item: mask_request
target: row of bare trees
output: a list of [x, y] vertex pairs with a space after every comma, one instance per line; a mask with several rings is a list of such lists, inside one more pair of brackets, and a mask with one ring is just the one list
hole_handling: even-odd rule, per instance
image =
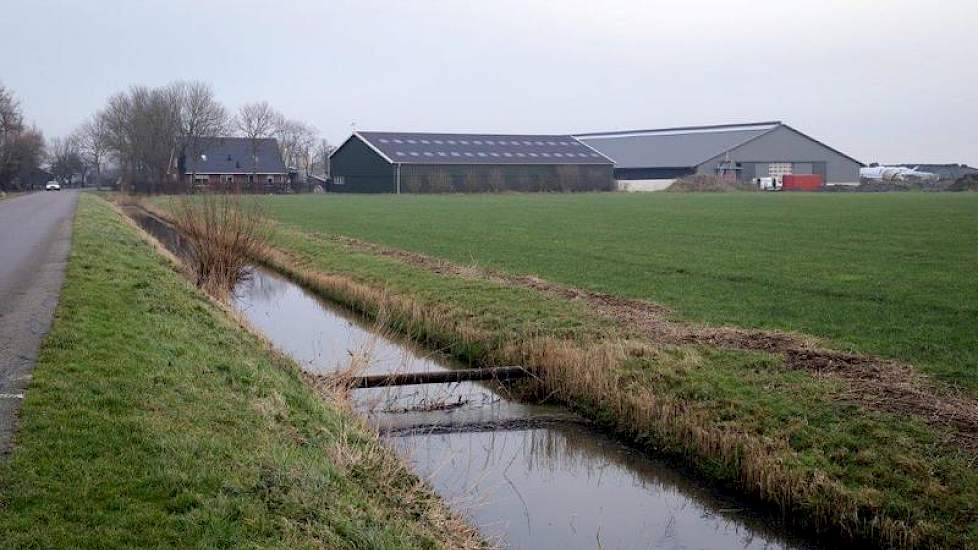
[[[110, 97], [104, 108], [96, 113], [70, 136], [57, 143], [68, 159], [74, 151], [99, 180], [105, 161], [111, 159], [119, 170], [123, 182], [136, 189], [152, 192], [167, 192], [179, 190], [178, 166], [180, 155], [201, 153], [201, 141], [210, 137], [237, 136], [249, 139], [252, 145], [253, 170], [257, 171], [257, 156], [261, 141], [267, 138], [276, 138], [286, 166], [303, 174], [311, 172], [317, 167], [317, 155], [327, 144], [320, 140], [316, 129], [310, 125], [287, 118], [264, 101], [245, 104], [235, 113], [230, 112], [216, 97], [210, 85], [199, 81], [179, 81], [160, 87], [134, 86]], [[78, 168], [76, 163], [64, 162], [65, 169]]]
[[0, 83], [0, 192], [10, 191], [24, 188], [31, 183], [32, 174], [38, 170], [44, 160], [45, 148], [44, 137], [37, 128], [27, 126], [24, 122], [23, 112], [19, 102], [10, 90]]

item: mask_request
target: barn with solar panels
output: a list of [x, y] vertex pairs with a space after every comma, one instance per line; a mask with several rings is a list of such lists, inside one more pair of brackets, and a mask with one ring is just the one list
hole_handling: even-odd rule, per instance
[[516, 135], [373, 132], [354, 132], [330, 157], [332, 181], [330, 187], [333, 192], [378, 193], [403, 193], [581, 191], [609, 191], [614, 189], [613, 163], [610, 159], [573, 137], [566, 135]]

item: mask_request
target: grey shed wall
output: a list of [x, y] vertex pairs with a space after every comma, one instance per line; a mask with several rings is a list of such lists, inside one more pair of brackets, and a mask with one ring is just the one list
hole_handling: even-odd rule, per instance
[[[341, 146], [330, 158], [331, 174], [333, 181], [330, 190], [336, 192], [378, 193], [391, 193], [396, 191], [395, 169], [393, 164], [388, 162], [359, 138], [354, 137]], [[343, 185], [336, 185], [338, 176], [342, 178]]]
[[697, 172], [705, 174], [714, 174], [718, 163], [726, 159], [744, 164], [744, 172], [740, 179], [749, 179], [756, 175], [756, 168], [774, 162], [790, 162], [798, 164], [811, 164], [813, 172], [820, 172], [823, 165], [825, 183], [859, 183], [859, 163], [785, 126], [781, 126], [776, 129], [700, 164], [697, 168]]

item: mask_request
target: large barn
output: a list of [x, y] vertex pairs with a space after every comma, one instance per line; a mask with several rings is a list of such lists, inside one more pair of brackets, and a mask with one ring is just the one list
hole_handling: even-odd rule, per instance
[[676, 178], [696, 174], [716, 175], [747, 182], [760, 177], [818, 174], [825, 184], [857, 184], [859, 180], [859, 161], [778, 121], [757, 123], [576, 134], [578, 139], [614, 160], [616, 179], [620, 188], [626, 190], [655, 190], [665, 188]]
[[380, 132], [354, 132], [330, 157], [332, 183], [330, 189], [335, 192], [388, 193], [486, 192], [497, 191], [594, 191], [614, 189], [613, 164], [607, 157], [571, 136], [565, 135], [512, 135]]

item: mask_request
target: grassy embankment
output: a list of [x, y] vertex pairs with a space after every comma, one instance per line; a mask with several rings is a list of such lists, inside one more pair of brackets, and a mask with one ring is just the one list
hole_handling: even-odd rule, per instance
[[[747, 494], [781, 506], [797, 522], [889, 546], [978, 545], [978, 479], [973, 451], [960, 447], [954, 429], [912, 412], [888, 411], [887, 395], [861, 399], [868, 386], [826, 373], [789, 368], [781, 354], [644, 340], [579, 301], [571, 301], [481, 275], [479, 270], [417, 265], [311, 229], [327, 229], [516, 272], [529, 272], [625, 295], [674, 296], [671, 304], [690, 317], [812, 331], [869, 351], [893, 351], [895, 356], [928, 357], [927, 369], [949, 380], [975, 352], [955, 344], [975, 337], [963, 323], [974, 306], [965, 276], [953, 271], [975, 253], [965, 246], [973, 234], [933, 243], [940, 228], [969, 227], [968, 214], [977, 204], [921, 197], [922, 203], [903, 203], [904, 197], [749, 196], [652, 198], [580, 196], [268, 198], [266, 204], [277, 220], [302, 230], [279, 231], [274, 245], [285, 254], [270, 253], [264, 260], [327, 296], [370, 314], [382, 309], [394, 327], [464, 358], [493, 363], [520, 362], [541, 369], [547, 391], [647, 446], [684, 459], [710, 477], [734, 485]], [[937, 337], [923, 352], [907, 343]], [[887, 342], [877, 323], [889, 326], [897, 343]], [[902, 316], [938, 324], [937, 328], [917, 325]], [[853, 315], [863, 331], [850, 335]], [[893, 377], [884, 364], [879, 381]], [[832, 262], [832, 267], [817, 266], [817, 259]], [[973, 386], [965, 370], [963, 386]]]
[[81, 195], [65, 286], [52, 329], [44, 343], [23, 408], [14, 451], [0, 467], [0, 539], [3, 547], [328, 547], [332, 548], [453, 547], [474, 543], [467, 531], [356, 419], [326, 395], [320, 396], [303, 381], [296, 366], [240, 327], [184, 280], [100, 198]]
[[443, 258], [464, 265], [472, 264], [518, 274], [533, 274], [555, 282], [665, 304], [683, 318], [707, 323], [795, 331], [829, 339], [834, 346], [903, 359], [948, 383], [978, 392], [978, 288], [973, 275], [978, 262], [978, 196], [967, 194], [750, 194], [710, 195], [645, 194], [460, 196], [380, 196], [268, 197], [262, 201], [271, 217], [305, 231], [344, 235]]

